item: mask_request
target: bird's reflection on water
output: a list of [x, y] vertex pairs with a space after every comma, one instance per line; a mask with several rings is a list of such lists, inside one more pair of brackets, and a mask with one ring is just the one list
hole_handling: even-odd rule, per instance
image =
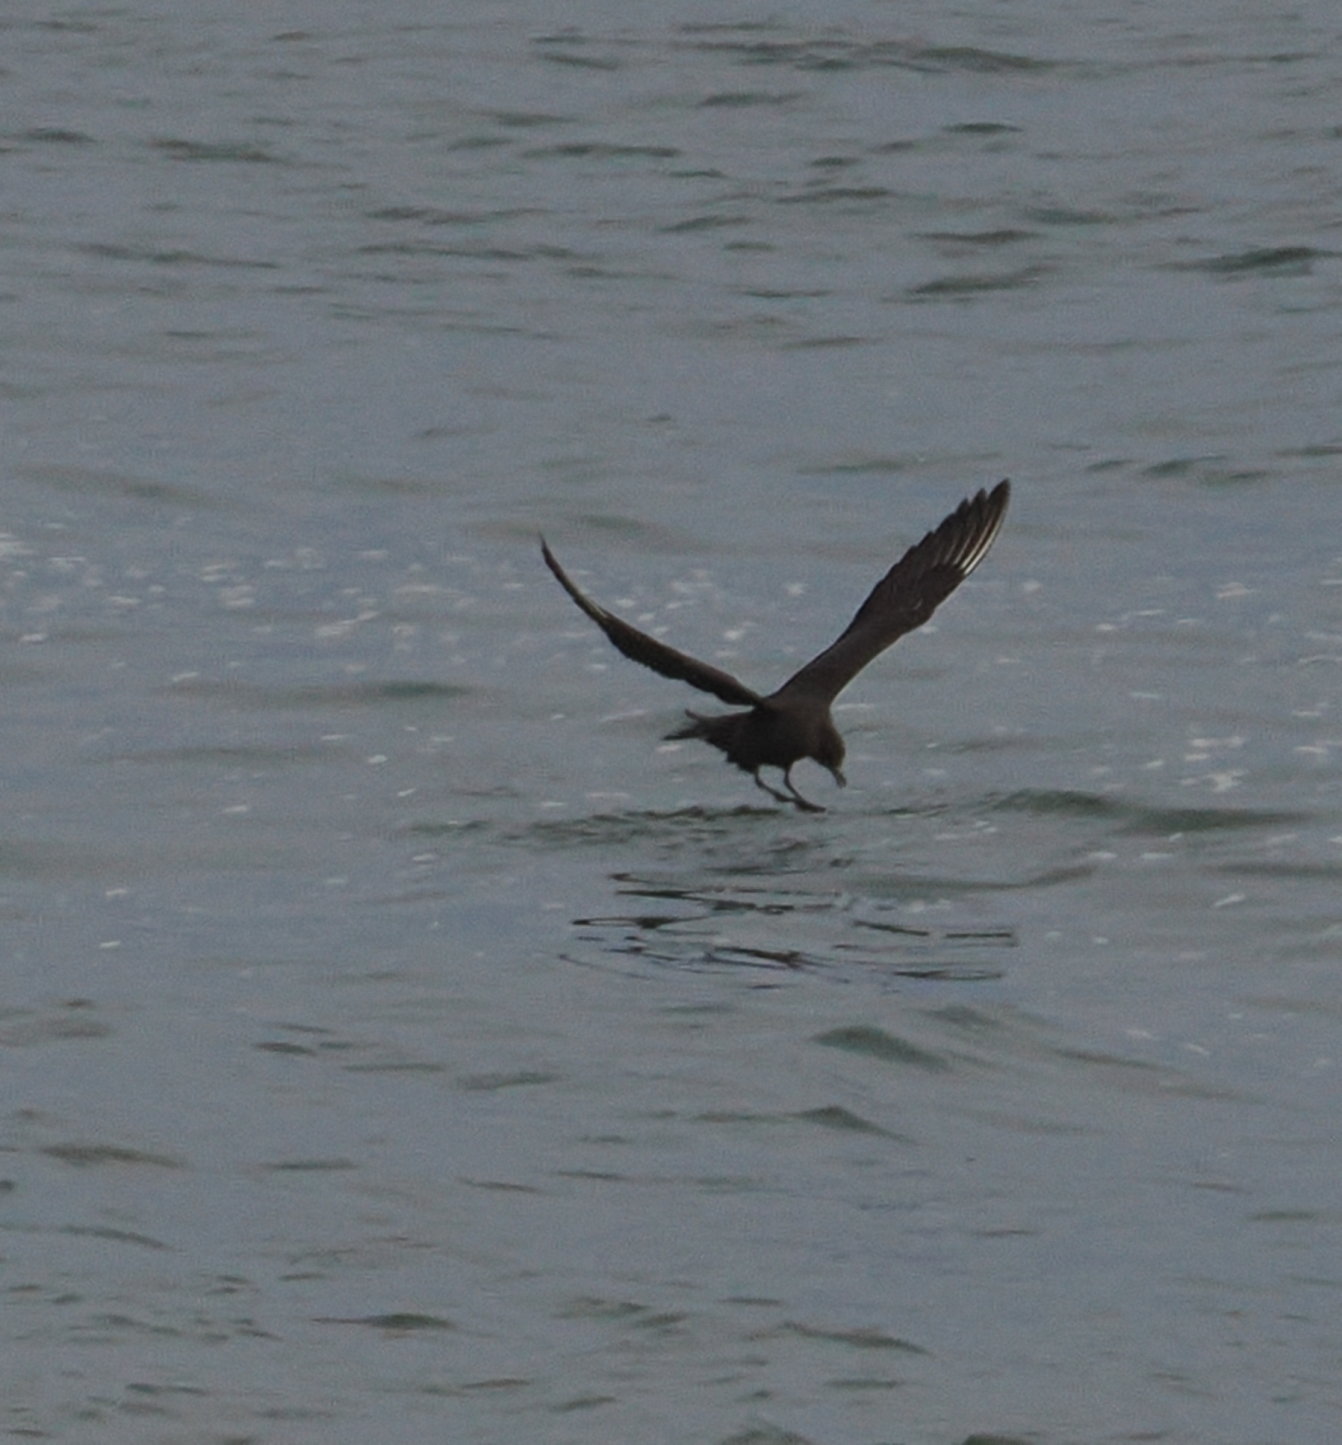
[[1006, 969], [1005, 953], [1017, 945], [1015, 929], [1002, 924], [955, 920], [946, 908], [859, 895], [843, 888], [826, 888], [781, 876], [773, 885], [669, 871], [654, 873], [616, 873], [610, 878], [617, 896], [629, 906], [572, 920], [580, 945], [574, 960], [609, 965], [613, 958], [693, 971], [757, 970], [762, 976], [814, 972], [841, 977], [854, 974], [963, 981], [998, 979]]

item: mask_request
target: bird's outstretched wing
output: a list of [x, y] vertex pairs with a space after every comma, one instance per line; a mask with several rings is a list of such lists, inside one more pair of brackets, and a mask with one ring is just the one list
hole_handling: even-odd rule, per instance
[[729, 673], [675, 649], [648, 635], [608, 611], [582, 593], [562, 568], [542, 537], [541, 548], [545, 562], [560, 584], [580, 609], [600, 627], [610, 641], [622, 654], [664, 676], [683, 681], [730, 704], [757, 706], [763, 699]]
[[900, 637], [926, 623], [938, 606], [964, 581], [988, 552], [1002, 525], [1009, 498], [1009, 482], [1004, 480], [989, 493], [982, 490], [959, 507], [904, 555], [877, 584], [838, 639], [786, 681], [773, 697], [810, 698], [832, 701], [865, 666]]

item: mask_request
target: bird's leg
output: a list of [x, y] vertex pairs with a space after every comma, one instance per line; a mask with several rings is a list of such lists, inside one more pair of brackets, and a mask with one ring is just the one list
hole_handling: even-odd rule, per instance
[[757, 768], [752, 775], [757, 786], [778, 801], [784, 803], [791, 803], [795, 801], [793, 797], [778, 791], [763, 780]]
[[791, 795], [791, 799], [801, 810], [815, 813], [824, 812], [824, 807], [813, 803], [801, 796], [790, 780], [790, 765], [784, 772], [783, 778], [785, 786]]

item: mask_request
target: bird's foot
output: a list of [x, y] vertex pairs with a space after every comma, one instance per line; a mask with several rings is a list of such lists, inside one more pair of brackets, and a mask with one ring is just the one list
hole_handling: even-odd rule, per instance
[[813, 803], [802, 797], [790, 779], [790, 767], [784, 771], [783, 782], [791, 796], [791, 800], [800, 810], [815, 813], [822, 813], [826, 811], [824, 807]]

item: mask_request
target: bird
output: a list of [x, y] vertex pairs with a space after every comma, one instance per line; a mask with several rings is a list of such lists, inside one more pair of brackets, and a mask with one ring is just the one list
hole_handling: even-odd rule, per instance
[[[545, 564], [576, 605], [596, 624], [622, 655], [656, 672], [747, 710], [711, 715], [685, 710], [689, 721], [665, 736], [668, 740], [699, 739], [720, 750], [728, 761], [752, 776], [757, 786], [780, 802], [812, 813], [826, 810], [802, 796], [790, 779], [793, 765], [808, 757], [830, 772], [839, 787], [845, 787], [845, 744], [830, 715], [833, 701], [866, 666], [901, 637], [926, 623], [940, 604], [975, 570], [1001, 531], [1010, 495], [1010, 480], [1003, 480], [990, 491], [980, 489], [905, 553], [877, 583], [840, 636], [769, 695], [758, 693], [727, 671], [678, 650], [632, 626], [584, 594], [568, 576], [541, 535], [541, 551]], [[784, 793], [761, 777], [762, 768], [781, 769]]]

